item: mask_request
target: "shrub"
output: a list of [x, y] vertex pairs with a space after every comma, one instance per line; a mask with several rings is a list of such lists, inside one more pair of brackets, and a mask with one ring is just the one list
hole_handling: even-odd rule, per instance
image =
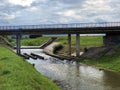
[[56, 52], [63, 48], [63, 45], [62, 44], [58, 44], [54, 46], [53, 49], [53, 53], [58, 53]]

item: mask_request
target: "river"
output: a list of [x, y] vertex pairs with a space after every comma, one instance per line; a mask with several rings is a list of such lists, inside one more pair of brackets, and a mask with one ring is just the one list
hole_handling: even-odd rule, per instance
[[36, 60], [31, 59], [31, 58], [28, 60], [27, 61], [32, 64], [34, 63], [35, 65], [36, 70], [50, 79], [56, 82], [60, 86], [62, 90], [120, 90], [120, 74], [105, 70], [99, 70], [99, 68], [91, 66], [83, 65], [82, 64], [71, 61], [65, 60], [60, 60], [50, 56], [44, 54], [42, 50], [38, 49], [22, 49], [22, 53], [28, 53], [28, 54], [32, 52], [33, 53], [37, 54], [41, 56], [44, 56], [45, 60], [38, 59]]

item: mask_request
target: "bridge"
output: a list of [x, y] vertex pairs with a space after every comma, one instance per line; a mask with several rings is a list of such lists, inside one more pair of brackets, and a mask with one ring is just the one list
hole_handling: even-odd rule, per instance
[[17, 52], [17, 54], [20, 54], [20, 35], [33, 35], [50, 34], [68, 34], [68, 39], [69, 55], [71, 55], [71, 34], [76, 34], [76, 56], [79, 56], [80, 50], [80, 36], [78, 35], [83, 34], [98, 34], [105, 33], [106, 35], [103, 40], [105, 41], [103, 41], [105, 45], [109, 45], [120, 44], [119, 41], [120, 43], [120, 35], [119, 37], [120, 29], [120, 22], [104, 22], [102, 23], [79, 23], [63, 24], [47, 24], [43, 25], [45, 24], [39, 25], [27, 25], [11, 26], [0, 26], [0, 35], [16, 35]]

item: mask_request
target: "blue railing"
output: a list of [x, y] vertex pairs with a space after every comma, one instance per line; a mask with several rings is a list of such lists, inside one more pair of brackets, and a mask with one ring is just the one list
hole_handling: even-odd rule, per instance
[[48, 24], [34, 25], [26, 25], [12, 26], [0, 26], [0, 30], [11, 30], [26, 29], [39, 29], [54, 28], [82, 28], [97, 27], [112, 27], [116, 26], [114, 27], [120, 26], [120, 22], [105, 22], [101, 23], [79, 23], [65, 24]]

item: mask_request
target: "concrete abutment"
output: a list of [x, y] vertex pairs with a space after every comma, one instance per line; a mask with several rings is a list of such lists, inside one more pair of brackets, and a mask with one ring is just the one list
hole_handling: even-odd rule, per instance
[[105, 34], [107, 35], [103, 37], [103, 44], [106, 46], [120, 46], [120, 34]]

